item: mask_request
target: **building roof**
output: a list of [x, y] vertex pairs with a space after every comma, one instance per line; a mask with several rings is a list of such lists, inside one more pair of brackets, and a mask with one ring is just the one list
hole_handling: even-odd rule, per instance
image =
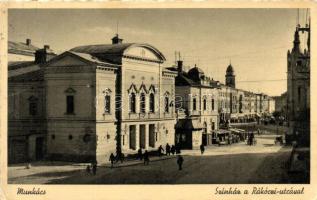
[[9, 82], [28, 82], [43, 81], [44, 79], [44, 73], [42, 69], [40, 69], [38, 70], [26, 73], [20, 75], [14, 76], [8, 78]]
[[152, 46], [148, 44], [130, 43], [121, 43], [117, 44], [108, 44], [92, 45], [80, 46], [70, 49], [70, 51], [80, 53], [90, 54], [91, 55], [98, 58], [99, 60], [116, 64], [120, 64], [121, 63], [121, 59], [125, 51], [129, 49], [129, 48], [138, 47], [142, 47], [147, 49], [151, 51], [156, 55], [158, 56], [161, 61], [165, 61], [166, 59], [162, 53], [159, 50]]
[[17, 61], [15, 62], [9, 62], [8, 65], [8, 69], [9, 71], [14, 70], [15, 70], [27, 67], [34, 65], [35, 65], [34, 61]]
[[39, 48], [31, 44], [27, 45], [26, 43], [18, 42], [8, 41], [8, 49], [9, 53], [14, 53], [15, 51], [19, 51], [34, 54], [36, 50], [40, 49]]

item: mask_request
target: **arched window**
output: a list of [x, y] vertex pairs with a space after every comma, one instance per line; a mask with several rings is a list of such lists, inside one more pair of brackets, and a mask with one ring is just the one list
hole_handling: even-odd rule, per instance
[[196, 111], [197, 107], [197, 105], [196, 98], [193, 98], [193, 110]]
[[203, 100], [203, 109], [206, 110], [207, 110], [207, 101], [205, 97]]
[[131, 93], [130, 96], [129, 102], [130, 106], [130, 111], [131, 113], [135, 113], [136, 111], [136, 97], [135, 93]]
[[140, 111], [141, 113], [145, 113], [145, 94], [143, 93], [141, 93], [140, 98]]
[[151, 113], [154, 113], [155, 111], [155, 97], [153, 93], [151, 93], [150, 96], [149, 109]]
[[164, 99], [164, 110], [167, 114], [169, 111], [169, 98], [167, 95]]

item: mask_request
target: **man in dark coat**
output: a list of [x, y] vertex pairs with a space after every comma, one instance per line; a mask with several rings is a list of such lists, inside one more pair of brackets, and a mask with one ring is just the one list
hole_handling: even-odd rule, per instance
[[93, 175], [96, 175], [97, 169], [97, 161], [95, 161], [92, 163], [92, 167]]
[[114, 164], [115, 158], [115, 157], [113, 153], [112, 152], [109, 158], [110, 163], [111, 161], [111, 167], [112, 169]]
[[167, 142], [166, 147], [166, 155], [170, 155], [171, 153], [171, 148], [169, 144]]
[[158, 149], [158, 154], [161, 158], [163, 151], [164, 153], [164, 150], [161, 144]]
[[143, 155], [144, 163], [144, 165], [149, 165], [149, 155], [147, 150], [146, 149]]
[[200, 145], [201, 154], [203, 154], [205, 150], [205, 148], [203, 144]]
[[142, 160], [142, 153], [143, 155], [141, 147], [138, 151], [137, 155], [137, 159]]
[[179, 170], [182, 170], [182, 165], [184, 161], [183, 157], [180, 155], [179, 154], [177, 161], [177, 165], [178, 163]]

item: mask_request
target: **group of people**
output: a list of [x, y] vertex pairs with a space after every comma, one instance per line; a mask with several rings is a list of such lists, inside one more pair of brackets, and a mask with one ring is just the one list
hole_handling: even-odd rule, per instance
[[[180, 145], [173, 145], [171, 146], [167, 143], [164, 150], [163, 146], [161, 145], [158, 147], [157, 152], [158, 156], [161, 157], [165, 153], [166, 156], [170, 156], [171, 154], [173, 155], [182, 153], [181, 152], [181, 150]], [[137, 159], [139, 160], [143, 160], [144, 161], [144, 165], [149, 165], [150, 160], [149, 158], [149, 154], [147, 150], [143, 153], [141, 147], [138, 151], [137, 155]], [[184, 158], [180, 155], [178, 155], [177, 159], [177, 163], [180, 171], [181, 169], [182, 171], [182, 167], [184, 160]]]
[[[166, 149], [165, 154], [168, 156], [172, 154], [173, 155], [182, 153], [181, 152], [181, 148], [179, 144], [170, 146], [167, 142], [166, 146], [165, 151]], [[162, 157], [161, 156], [163, 155], [164, 151], [163, 147], [162, 146], [161, 144], [158, 149], [158, 156]]]
[[[167, 142], [165, 149], [160, 145], [157, 150], [159, 158], [163, 155], [164, 151], [167, 157], [168, 156], [177, 154], [181, 154], [181, 150], [180, 145], [174, 145], [170, 146]], [[118, 151], [116, 156], [112, 153], [110, 154], [109, 159], [109, 160], [111, 164], [111, 168], [113, 168], [115, 163], [119, 162], [120, 160], [122, 164], [124, 160], [124, 154], [120, 151]], [[141, 148], [140, 148], [137, 153], [137, 158], [138, 160], [142, 160], [144, 161], [144, 165], [149, 165], [150, 159], [149, 153], [146, 149], [144, 153], [143, 153]], [[86, 167], [86, 172], [90, 174], [91, 173], [96, 176], [97, 170], [97, 162], [96, 160], [92, 162]], [[178, 169], [182, 171], [182, 167], [184, 160], [184, 158], [180, 155], [177, 156], [177, 161]], [[201, 149], [201, 150], [202, 155], [204, 151], [204, 147], [202, 144]]]
[[122, 164], [124, 160], [124, 155], [120, 150], [115, 157], [113, 153], [112, 152], [109, 158], [109, 160], [111, 163], [111, 168], [113, 168], [115, 162], [116, 163], [120, 161]]
[[255, 144], [255, 137], [253, 132], [249, 133], [248, 134], [247, 144], [250, 145], [250, 146]]
[[140, 148], [138, 151], [137, 155], [137, 159], [142, 160], [144, 161], [144, 165], [149, 165], [149, 160], [150, 162], [149, 155], [149, 154], [147, 150], [146, 149], [144, 153], [142, 153], [142, 149]]

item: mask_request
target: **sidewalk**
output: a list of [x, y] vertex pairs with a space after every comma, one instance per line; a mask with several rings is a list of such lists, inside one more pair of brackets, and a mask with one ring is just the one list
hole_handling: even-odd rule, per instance
[[310, 148], [306, 147], [296, 147], [298, 148], [294, 148], [290, 157], [288, 168], [288, 173], [293, 182], [298, 183], [305, 182], [309, 183], [310, 171]]
[[[114, 163], [114, 164], [113, 168], [117, 168], [130, 166], [143, 165], [144, 163], [144, 161], [143, 160], [135, 159], [127, 159], [129, 160], [125, 160], [121, 163], [120, 161]], [[170, 156], [162, 155], [161, 157], [157, 156], [153, 157], [155, 156], [148, 158], [150, 159], [150, 163], [164, 160], [172, 159], [177, 157], [177, 155], [173, 155], [171, 154]], [[101, 167], [111, 168], [111, 163], [107, 163], [103, 164], [98, 165]]]

